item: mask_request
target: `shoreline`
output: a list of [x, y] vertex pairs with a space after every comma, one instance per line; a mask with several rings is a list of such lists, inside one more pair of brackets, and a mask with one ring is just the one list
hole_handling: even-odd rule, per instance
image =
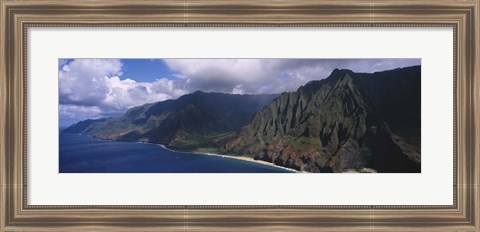
[[205, 155], [218, 156], [218, 157], [234, 159], [261, 164], [268, 166], [270, 166], [283, 169], [286, 170], [291, 171], [295, 173], [299, 173], [302, 172], [294, 169], [276, 165], [273, 163], [262, 160], [256, 160], [251, 157], [243, 156], [239, 156], [225, 155], [210, 153], [196, 153], [195, 151], [195, 154], [201, 154]]
[[179, 151], [171, 149], [162, 144], [148, 142], [136, 141], [122, 141], [103, 139], [96, 138], [92, 136], [83, 134], [82, 133], [78, 133], [76, 134], [83, 135], [84, 135], [96, 140], [102, 141], [121, 142], [129, 142], [134, 143], [149, 144], [159, 146], [166, 150], [173, 152], [180, 153], [185, 153], [203, 155], [215, 156], [224, 158], [235, 159], [250, 162], [278, 168], [290, 171], [294, 173], [307, 173], [307, 172], [295, 170], [295, 169], [285, 167], [277, 165], [273, 163], [261, 160], [256, 160], [251, 157], [243, 156], [224, 155], [220, 154], [202, 152], [192, 151]]
[[295, 173], [301, 173], [303, 172], [294, 169], [276, 165], [273, 163], [261, 160], [256, 160], [251, 157], [243, 156], [224, 155], [220, 154], [192, 151], [191, 152], [185, 151], [178, 151], [168, 148], [165, 145], [161, 144], [151, 143], [141, 142], [137, 142], [139, 143], [152, 144], [157, 145], [169, 151], [181, 153], [189, 153], [193, 154], [206, 155], [220, 157], [224, 158], [235, 159], [250, 162], [264, 165], [278, 168], [294, 172]]

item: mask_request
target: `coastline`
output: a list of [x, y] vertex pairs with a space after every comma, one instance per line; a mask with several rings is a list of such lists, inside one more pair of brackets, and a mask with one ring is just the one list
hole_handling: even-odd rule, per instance
[[237, 156], [225, 155], [210, 153], [198, 153], [194, 152], [192, 153], [199, 154], [215, 156], [218, 156], [223, 158], [227, 158], [241, 160], [249, 162], [252, 162], [265, 165], [283, 169], [286, 170], [291, 171], [295, 173], [300, 173], [302, 172], [294, 169], [276, 165], [270, 162], [265, 161], [261, 160], [256, 160], [251, 157], [243, 156]]
[[273, 163], [261, 160], [256, 160], [251, 157], [243, 156], [222, 155], [222, 154], [209, 153], [193, 151], [179, 151], [171, 149], [162, 144], [148, 142], [136, 141], [122, 141], [103, 139], [96, 138], [92, 136], [80, 133], [76, 133], [76, 134], [83, 135], [87, 136], [93, 139], [101, 141], [123, 142], [128, 142], [146, 144], [156, 145], [161, 147], [166, 150], [179, 153], [186, 153], [203, 155], [207, 155], [220, 157], [225, 158], [241, 160], [249, 162], [251, 162], [264, 165], [278, 168], [290, 171], [294, 173], [307, 173], [307, 172], [295, 170], [295, 169], [285, 167], [277, 165]]
[[[211, 153], [200, 152], [192, 151], [186, 152], [188, 151], [177, 151], [169, 148], [162, 144], [150, 143], [147, 144], [152, 144], [160, 146], [165, 149], [173, 152], [184, 153], [190, 153], [202, 155], [207, 155], [220, 157], [225, 158], [241, 160], [260, 164], [269, 166], [279, 168], [297, 173], [304, 173], [302, 172], [294, 169], [276, 165], [272, 163], [266, 161], [260, 160], [256, 160], [251, 157], [243, 156], [238, 156], [226, 155]], [[140, 143], [147, 143], [145, 142], [137, 142]]]

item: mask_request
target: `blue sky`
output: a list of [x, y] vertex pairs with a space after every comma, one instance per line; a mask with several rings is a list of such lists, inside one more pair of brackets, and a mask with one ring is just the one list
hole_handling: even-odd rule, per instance
[[312, 80], [324, 79], [336, 68], [368, 73], [421, 64], [421, 59], [59, 59], [58, 67], [59, 71], [60, 126], [65, 127], [84, 119], [117, 116], [125, 112], [128, 108], [148, 103], [178, 98], [183, 95], [199, 90], [206, 92], [220, 92], [236, 94], [246, 94], [279, 93], [287, 91], [295, 91], [299, 87]]
[[135, 80], [139, 82], [152, 82], [159, 78], [164, 78], [162, 77], [170, 78], [174, 78], [172, 75], [176, 73], [169, 69], [168, 65], [161, 59], [122, 59], [121, 61], [123, 64], [123, 73], [122, 78], [130, 78]]

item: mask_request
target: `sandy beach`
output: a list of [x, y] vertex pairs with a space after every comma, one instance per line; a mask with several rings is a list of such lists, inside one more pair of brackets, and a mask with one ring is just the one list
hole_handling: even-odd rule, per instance
[[273, 163], [261, 160], [256, 160], [251, 157], [242, 156], [238, 156], [224, 155], [212, 153], [200, 152], [193, 151], [189, 152], [178, 151], [171, 149], [168, 148], [164, 145], [160, 144], [156, 144], [167, 150], [174, 152], [187, 153], [191, 153], [203, 155], [207, 155], [216, 156], [224, 158], [234, 159], [257, 163], [261, 164], [275, 167], [283, 169], [297, 173], [301, 172], [300, 171], [293, 169], [280, 166], [273, 164]]
[[276, 165], [272, 163], [266, 161], [260, 160], [256, 160], [250, 157], [242, 156], [237, 156], [223, 155], [211, 153], [200, 153], [194, 152], [197, 154], [202, 154], [207, 155], [218, 156], [224, 158], [236, 159], [245, 161], [258, 163], [261, 164], [275, 167], [280, 168], [294, 172], [298, 173], [300, 171], [293, 169], [284, 167]]

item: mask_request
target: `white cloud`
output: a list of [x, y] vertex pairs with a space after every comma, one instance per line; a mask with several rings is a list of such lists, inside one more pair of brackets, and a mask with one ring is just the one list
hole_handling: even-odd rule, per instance
[[76, 59], [72, 60], [59, 60], [59, 81], [60, 103], [64, 110], [63, 115], [67, 118], [78, 114], [78, 120], [101, 116], [118, 115], [124, 112], [129, 108], [147, 103], [161, 101], [178, 97], [199, 90], [207, 92], [219, 92], [239, 94], [279, 93], [287, 91], [294, 91], [307, 82], [327, 78], [334, 68], [345, 69], [350, 69], [355, 72], [373, 72], [420, 64], [420, 59], [170, 59], [162, 60], [172, 71], [171, 78], [161, 78], [151, 82], [138, 82], [132, 79], [122, 79], [123, 67], [121, 60], [115, 59]]
[[231, 92], [231, 94], [244, 94], [243, 86], [241, 83], [240, 85], [236, 85]]
[[93, 119], [98, 118], [104, 113], [99, 107], [95, 106], [85, 106], [69, 105], [65, 105], [61, 104], [59, 107], [59, 115], [61, 122], [61, 126], [65, 126], [78, 122], [79, 120], [88, 119]]
[[118, 115], [124, 112], [131, 107], [153, 102], [176, 98], [189, 92], [176, 85], [175, 81], [164, 78], [159, 79], [153, 82], [137, 82], [131, 79], [127, 79], [121, 80], [122, 70], [122, 63], [116, 59], [76, 59], [69, 62], [64, 63], [59, 72], [60, 113], [61, 119], [76, 118], [79, 120], [104, 116]]
[[249, 93], [254, 93], [258, 86], [269, 82], [278, 76], [278, 70], [270, 69], [269, 60], [249, 59], [167, 59], [165, 61], [170, 68], [178, 73], [189, 81], [188, 89], [195, 90], [202, 90], [208, 92], [231, 92], [236, 86], [243, 85], [243, 88]]
[[334, 68], [347, 69], [357, 72], [373, 72], [420, 64], [420, 59], [165, 59], [165, 63], [180, 76], [189, 81], [188, 89], [193, 90], [199, 90], [231, 93], [233, 90], [238, 91], [237, 86], [242, 86], [242, 93], [278, 93], [286, 91], [294, 91], [300, 86], [312, 80], [317, 80], [327, 78]]

